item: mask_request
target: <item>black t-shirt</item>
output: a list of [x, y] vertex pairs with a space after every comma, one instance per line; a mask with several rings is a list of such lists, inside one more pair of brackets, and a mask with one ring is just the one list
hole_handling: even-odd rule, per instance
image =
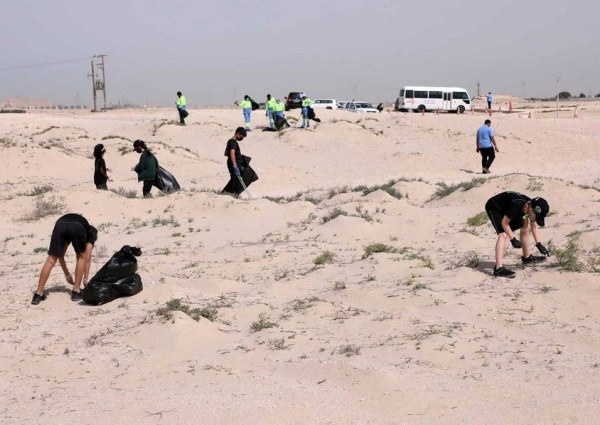
[[229, 139], [227, 143], [226, 149], [227, 155], [227, 161], [228, 165], [233, 165], [230, 154], [231, 150], [233, 149], [235, 150], [235, 154], [236, 162], [240, 167], [241, 165], [242, 157], [240, 148], [238, 143], [237, 140], [233, 139]]
[[100, 172], [100, 169], [104, 169], [105, 174], [106, 172], [106, 167], [105, 160], [102, 158], [96, 158], [95, 160], [95, 164], [94, 183], [98, 185], [99, 184], [105, 184], [107, 181], [106, 177]]
[[81, 225], [86, 232], [86, 234], [90, 227], [90, 225], [86, 218], [79, 214], [74, 213], [70, 213], [65, 215], [64, 215], [57, 220], [57, 224], [58, 222], [65, 223], [76, 223]]
[[524, 216], [524, 206], [530, 199], [530, 198], [520, 193], [512, 191], [505, 191], [489, 199], [488, 203], [492, 208], [511, 219]]

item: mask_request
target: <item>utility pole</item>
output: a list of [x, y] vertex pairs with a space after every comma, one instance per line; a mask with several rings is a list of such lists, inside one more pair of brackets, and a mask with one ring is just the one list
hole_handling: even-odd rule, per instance
[[559, 118], [559, 103], [560, 83], [561, 77], [558, 77], [557, 80], [557, 86], [556, 105], [556, 118]]
[[[91, 65], [92, 71], [90, 75], [92, 79], [93, 95], [93, 103], [94, 103], [92, 112], [98, 112], [97, 107], [97, 92], [101, 91], [103, 94], [103, 107], [102, 111], [106, 111], [106, 101], [107, 97], [106, 93], [105, 72], [105, 67], [104, 58], [107, 55], [101, 54], [92, 56]], [[100, 77], [95, 70], [95, 68], [102, 70], [102, 76]]]
[[477, 85], [477, 97], [480, 97], [480, 83], [478, 80]]
[[91, 112], [97, 112], [97, 100], [96, 89], [94, 64], [94, 60], [92, 58], [91, 63], [91, 74], [87, 75], [92, 78], [93, 98], [93, 108]]

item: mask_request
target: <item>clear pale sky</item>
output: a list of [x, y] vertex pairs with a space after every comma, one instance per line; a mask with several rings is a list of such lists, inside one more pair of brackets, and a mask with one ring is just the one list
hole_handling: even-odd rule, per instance
[[506, 0], [500, 1], [450, 0], [408, 1], [394, 0], [305, 0], [292, 2], [284, 0], [181, 0], [177, 1], [146, 0], [1, 0], [3, 20], [0, 44], [0, 100], [10, 97], [41, 97], [63, 104], [91, 104], [90, 59], [85, 59], [59, 64], [19, 68], [13, 68], [106, 54], [106, 78], [109, 103], [128, 102], [153, 105], [173, 105], [178, 90], [183, 91], [191, 106], [224, 105], [247, 94], [261, 101], [267, 93], [280, 97], [291, 91], [303, 91], [313, 98], [350, 99], [354, 97], [369, 101], [394, 100], [401, 85], [453, 85], [467, 88], [472, 96], [477, 94], [477, 81], [481, 82], [481, 94], [487, 92], [544, 97], [555, 95], [557, 77], [561, 76], [561, 89], [576, 94], [600, 93], [600, 2], [589, 0]]

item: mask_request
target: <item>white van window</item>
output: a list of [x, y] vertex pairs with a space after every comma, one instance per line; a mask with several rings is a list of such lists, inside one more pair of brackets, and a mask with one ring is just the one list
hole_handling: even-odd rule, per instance
[[469, 98], [466, 92], [453, 92], [453, 99], [468, 100], [469, 100]]
[[422, 98], [426, 99], [428, 96], [428, 92], [426, 91], [419, 91], [415, 90], [414, 93], [414, 97], [419, 99]]
[[442, 99], [442, 91], [429, 91], [429, 98], [432, 99]]
[[406, 98], [413, 98], [413, 90], [406, 90], [405, 95]]

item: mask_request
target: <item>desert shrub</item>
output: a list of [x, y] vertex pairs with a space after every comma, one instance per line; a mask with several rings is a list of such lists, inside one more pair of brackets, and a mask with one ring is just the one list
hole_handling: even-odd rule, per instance
[[62, 199], [58, 199], [54, 197], [47, 199], [41, 197], [36, 200], [34, 209], [28, 214], [24, 215], [22, 219], [24, 221], [33, 221], [41, 219], [50, 215], [56, 215], [62, 213], [64, 209], [65, 205], [62, 201]]
[[471, 226], [480, 226], [487, 223], [488, 219], [488, 215], [485, 211], [468, 218], [467, 220], [467, 224]]
[[323, 253], [316, 257], [312, 262], [316, 265], [322, 265], [330, 263], [332, 263], [335, 256], [335, 254], [329, 251], [324, 251]]
[[456, 191], [456, 190], [461, 189], [464, 191], [467, 191], [471, 189], [479, 186], [486, 182], [486, 178], [475, 178], [471, 180], [472, 181], [448, 185], [443, 182], [437, 183], [438, 188], [436, 190], [433, 196], [434, 199], [439, 199], [448, 196]]
[[595, 246], [589, 251], [588, 256], [588, 266], [591, 272], [600, 272], [600, 246]]
[[251, 324], [250, 328], [253, 332], [257, 332], [266, 329], [276, 327], [279, 325], [275, 322], [271, 321], [271, 319], [267, 314], [263, 312], [264, 313], [260, 313], [257, 320]]
[[398, 251], [397, 249], [389, 245], [382, 243], [374, 243], [364, 247], [364, 253], [362, 259], [366, 258], [376, 253], [397, 253]]
[[213, 322], [216, 320], [218, 312], [216, 308], [212, 306], [201, 308], [192, 308], [187, 304], [185, 304], [181, 299], [177, 298], [176, 299], [172, 299], [166, 302], [164, 306], [156, 310], [156, 315], [165, 319], [170, 320], [172, 319], [174, 311], [180, 311], [186, 314], [196, 321], [200, 321], [201, 316]]
[[110, 191], [120, 196], [122, 196], [126, 198], [135, 198], [137, 197], [136, 190], [131, 189], [131, 190], [126, 189], [122, 187], [117, 188], [119, 189], [115, 189], [111, 188]]
[[50, 185], [42, 185], [38, 186], [34, 186], [31, 191], [17, 194], [20, 196], [37, 196], [42, 195], [53, 190], [53, 187]]
[[573, 233], [568, 239], [564, 247], [556, 247], [551, 240], [548, 244], [548, 248], [551, 254], [554, 255], [556, 261], [556, 265], [561, 268], [568, 271], [580, 272], [583, 270], [583, 266], [579, 259], [579, 255], [581, 250], [579, 242], [580, 233]]
[[342, 209], [336, 207], [330, 212], [326, 215], [321, 218], [321, 223], [326, 223], [342, 215], [345, 216], [349, 215]]

